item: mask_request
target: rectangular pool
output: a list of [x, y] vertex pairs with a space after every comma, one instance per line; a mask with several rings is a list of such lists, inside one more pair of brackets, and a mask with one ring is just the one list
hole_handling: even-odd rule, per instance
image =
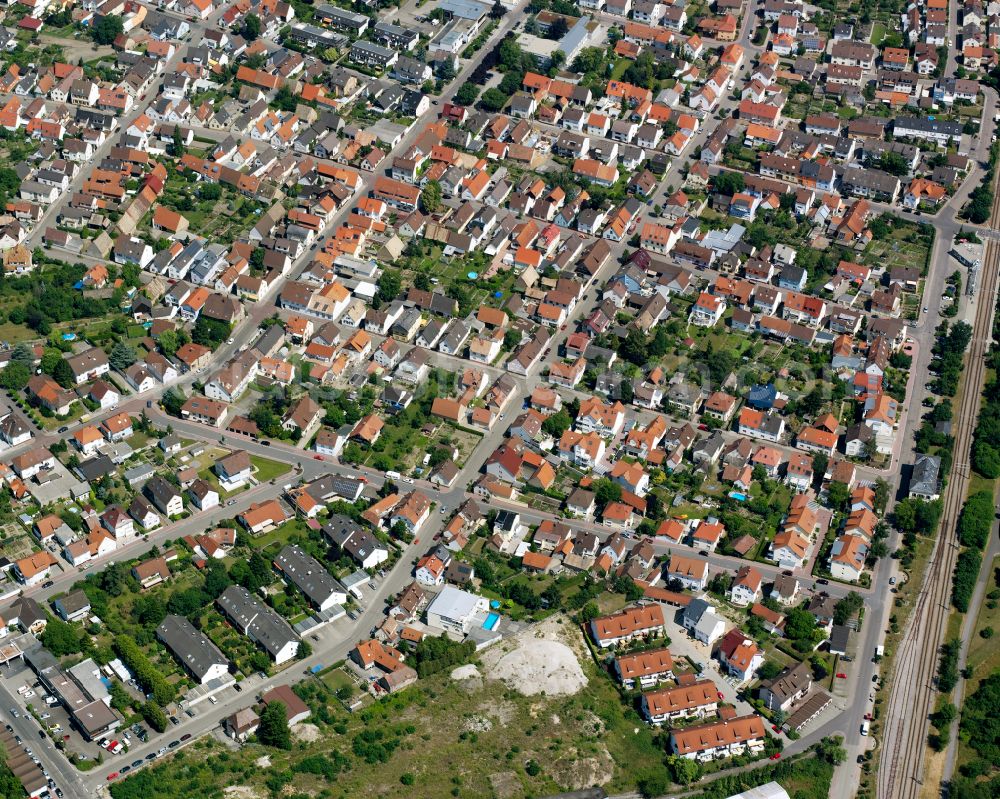
[[490, 612], [483, 623], [482, 628], [492, 632], [499, 622], [500, 616], [496, 613]]

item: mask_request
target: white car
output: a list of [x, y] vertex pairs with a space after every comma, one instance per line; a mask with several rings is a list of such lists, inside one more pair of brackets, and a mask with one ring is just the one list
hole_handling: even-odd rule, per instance
[[25, 699], [27, 699], [35, 696], [35, 692], [33, 690], [29, 690], [23, 695]]

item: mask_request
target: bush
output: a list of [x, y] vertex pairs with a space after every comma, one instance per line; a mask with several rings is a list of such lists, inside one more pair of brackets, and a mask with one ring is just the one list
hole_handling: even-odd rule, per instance
[[475, 644], [471, 641], [460, 643], [455, 642], [444, 635], [438, 637], [425, 637], [419, 642], [415, 653], [416, 669], [419, 676], [424, 678], [433, 674], [468, 662], [475, 653]]
[[938, 672], [937, 689], [943, 693], [948, 693], [955, 687], [958, 677], [958, 658], [960, 651], [961, 643], [957, 638], [941, 645]]
[[960, 554], [957, 560], [953, 576], [952, 597], [952, 602], [955, 608], [963, 613], [967, 612], [979, 573], [982, 558], [979, 552], [968, 548]]
[[167, 729], [168, 720], [165, 713], [159, 706], [152, 702], [145, 702], [142, 706], [140, 712], [146, 722], [157, 732], [163, 732]]
[[957, 527], [958, 538], [962, 545], [982, 551], [988, 542], [995, 514], [992, 492], [984, 490], [970, 496], [963, 507], [959, 519]]

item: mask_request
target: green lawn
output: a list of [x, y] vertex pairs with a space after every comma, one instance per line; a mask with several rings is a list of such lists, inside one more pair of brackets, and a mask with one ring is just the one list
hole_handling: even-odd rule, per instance
[[263, 535], [253, 538], [253, 546], [257, 549], [264, 549], [273, 544], [278, 543], [286, 543], [292, 535], [298, 534], [304, 536], [309, 533], [304, 521], [300, 519], [296, 518], [281, 525]]
[[291, 470], [291, 467], [285, 463], [257, 456], [251, 456], [251, 460], [255, 475], [259, 483], [267, 482], [274, 478], [282, 476]]
[[612, 72], [611, 79], [620, 81], [625, 72], [633, 63], [630, 59], [622, 58], [615, 62]]
[[884, 23], [880, 22], [875, 22], [873, 25], [872, 33], [869, 41], [873, 44], [878, 45], [882, 42], [886, 34], [886, 27]]

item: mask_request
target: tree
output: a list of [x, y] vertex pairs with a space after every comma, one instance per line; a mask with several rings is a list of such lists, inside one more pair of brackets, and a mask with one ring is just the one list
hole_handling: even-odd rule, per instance
[[53, 618], [47, 624], [41, 636], [41, 642], [54, 656], [59, 657], [80, 652], [82, 648], [80, 635], [76, 626]]
[[0, 372], [0, 386], [12, 392], [20, 392], [27, 386], [32, 374], [30, 367], [19, 361], [11, 361], [9, 365]]
[[[185, 153], [185, 145], [183, 136], [179, 125], [175, 125], [172, 133], [171, 142], [169, 148], [169, 154], [176, 158], [181, 158]], [[183, 199], [191, 206], [181, 210], [193, 210], [193, 203], [187, 195]]]
[[864, 604], [862, 596], [855, 591], [851, 591], [842, 599], [835, 604], [833, 620], [835, 624], [843, 625], [860, 611]]
[[599, 478], [594, 480], [591, 487], [595, 494], [595, 500], [598, 505], [603, 507], [612, 502], [616, 502], [620, 500], [622, 492], [621, 485], [606, 478]]
[[507, 12], [506, 8], [500, 0], [495, 0], [494, 4], [493, 4], [489, 13], [490, 18], [497, 20], [503, 17]]
[[430, 180], [423, 189], [420, 196], [419, 201], [422, 211], [426, 214], [432, 214], [441, 208], [442, 194], [442, 189], [438, 180]]
[[192, 340], [196, 343], [213, 349], [226, 340], [231, 332], [231, 325], [223, 321], [209, 318], [203, 314], [199, 315], [192, 332]]
[[137, 357], [136, 351], [126, 343], [119, 341], [114, 346], [109, 357], [109, 362], [112, 367], [120, 371], [124, 371], [137, 361]]
[[261, 20], [256, 14], [250, 13], [245, 16], [242, 28], [242, 36], [249, 41], [254, 41], [259, 37], [261, 29]]
[[745, 187], [745, 181], [742, 173], [730, 171], [724, 171], [716, 175], [713, 181], [714, 190], [718, 193], [727, 196], [731, 196], [737, 193], [742, 192]]
[[579, 613], [580, 619], [582, 623], [588, 623], [600, 615], [600, 610], [596, 602], [588, 601], [581, 609]]
[[11, 361], [22, 364], [28, 367], [29, 369], [33, 367], [36, 360], [36, 356], [32, 347], [22, 341], [14, 347], [11, 354]]
[[543, 431], [555, 438], [561, 437], [563, 433], [572, 426], [572, 419], [565, 409], [560, 409], [558, 412], [549, 416], [544, 420], [542, 425]]
[[822, 479], [826, 472], [829, 462], [828, 456], [825, 453], [820, 452], [812, 454], [813, 467], [814, 473]]
[[211, 201], [215, 201], [220, 199], [222, 195], [222, 186], [216, 183], [204, 182], [199, 188], [199, 197], [204, 200]]
[[472, 106], [475, 102], [479, 95], [479, 87], [470, 82], [465, 82], [458, 90], [455, 95], [454, 100], [455, 104], [462, 106]]
[[699, 779], [702, 772], [701, 766], [697, 761], [675, 755], [672, 755], [667, 758], [667, 765], [673, 781], [681, 785], [687, 785], [692, 783]]
[[107, 15], [99, 18], [93, 27], [93, 38], [95, 42], [100, 45], [111, 45], [119, 35], [123, 33], [124, 29], [123, 22], [121, 16], [115, 15]]
[[46, 348], [43, 353], [40, 363], [40, 367], [45, 374], [53, 375], [56, 367], [58, 366], [59, 361], [64, 359], [59, 349], [51, 348]]
[[142, 706], [141, 713], [146, 722], [157, 732], [165, 732], [168, 722], [166, 715], [163, 710], [152, 701], [147, 701]]
[[175, 387], [171, 387], [163, 396], [162, 401], [163, 410], [168, 414], [176, 417], [180, 416], [181, 409], [186, 401], [186, 397], [183, 392]]
[[824, 738], [816, 744], [816, 751], [818, 756], [835, 766], [841, 764], [846, 760], [847, 754], [843, 746], [843, 738], [840, 736], [833, 736]]
[[168, 357], [173, 357], [178, 349], [179, 344], [176, 331], [172, 330], [166, 330], [159, 334], [157, 342], [164, 355]]
[[480, 104], [485, 110], [493, 112], [498, 112], [503, 109], [507, 102], [508, 96], [495, 87], [491, 87], [484, 92], [480, 99]]
[[291, 736], [288, 724], [285, 705], [278, 700], [267, 705], [260, 715], [260, 721], [257, 733], [258, 740], [263, 744], [285, 750], [291, 749]]
[[841, 482], [831, 482], [828, 489], [828, 501], [831, 507], [836, 510], [842, 509], [846, 504], [847, 500], [849, 499], [850, 491], [847, 485]]
[[312, 647], [306, 640], [300, 640], [296, 652], [296, 658], [300, 660], [307, 658], [312, 654]]
[[894, 152], [888, 151], [881, 154], [875, 165], [877, 168], [897, 177], [901, 177], [909, 173], [909, 165], [904, 157]]
[[503, 341], [503, 347], [508, 350], [512, 350], [519, 346], [521, 341], [521, 331], [510, 328], [505, 333]]
[[785, 631], [786, 637], [793, 641], [793, 646], [799, 651], [811, 651], [816, 634], [816, 624], [814, 616], [803, 608], [793, 608], [786, 614]]
[[[498, 53], [500, 70], [504, 72], [522, 71], [524, 54], [517, 41], [517, 36], [508, 36], [501, 42]], [[518, 76], [518, 84], [520, 84], [521, 76]]]
[[557, 16], [550, 25], [548, 31], [546, 38], [557, 41], [562, 39], [570, 30], [565, 18], [561, 16]]
[[227, 587], [233, 583], [224, 565], [216, 559], [212, 559], [210, 563], [207, 567], [207, 573], [205, 579], [205, 593], [214, 599], [223, 593]]
[[891, 227], [885, 218], [884, 214], [870, 221], [869, 225], [872, 235], [875, 240], [881, 240], [886, 238], [891, 232]]
[[379, 296], [383, 301], [388, 302], [396, 299], [399, 295], [402, 289], [402, 284], [400, 271], [392, 269], [385, 269], [382, 273], [378, 280], [378, 292]]
[[65, 359], [60, 358], [53, 371], [52, 376], [57, 383], [64, 388], [70, 388], [76, 385], [76, 378], [68, 361]]

